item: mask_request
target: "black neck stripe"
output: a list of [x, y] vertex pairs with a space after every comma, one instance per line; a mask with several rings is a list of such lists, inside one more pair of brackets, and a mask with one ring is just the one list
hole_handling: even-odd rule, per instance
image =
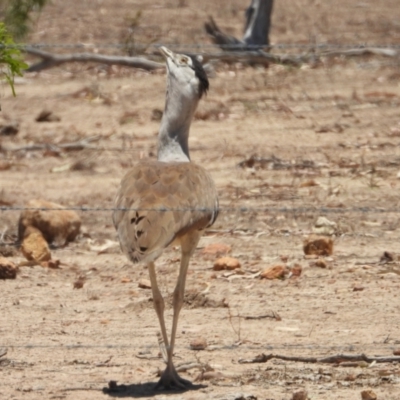
[[208, 91], [209, 87], [209, 81], [206, 73], [201, 63], [195, 56], [191, 57], [194, 71], [196, 75], [199, 80], [199, 90], [200, 98]]

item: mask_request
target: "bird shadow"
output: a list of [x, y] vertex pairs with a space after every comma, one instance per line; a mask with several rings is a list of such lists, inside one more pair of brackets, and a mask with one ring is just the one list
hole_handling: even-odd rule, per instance
[[181, 390], [160, 390], [155, 388], [157, 382], [152, 382], [132, 384], [124, 384], [118, 385], [115, 381], [111, 381], [108, 383], [108, 387], [103, 388], [103, 393], [108, 395], [111, 397], [120, 398], [129, 397], [136, 398], [151, 397], [162, 394], [166, 394], [183, 393], [187, 391], [199, 390], [207, 387], [206, 385], [198, 384], [199, 385], [191, 384], [187, 389]]

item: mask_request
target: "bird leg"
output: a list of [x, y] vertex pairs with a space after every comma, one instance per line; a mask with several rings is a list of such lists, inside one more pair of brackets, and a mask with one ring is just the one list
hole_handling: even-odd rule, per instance
[[200, 232], [196, 231], [184, 236], [181, 240], [181, 251], [182, 249], [181, 261], [177, 284], [173, 294], [173, 320], [170, 344], [166, 344], [167, 352], [167, 366], [155, 388], [162, 387], [166, 389], [185, 389], [191, 386], [191, 382], [180, 377], [176, 371], [172, 359], [179, 316], [183, 303], [186, 278], [190, 259], [195, 249], [200, 238]]
[[167, 358], [168, 360], [166, 348], [164, 341], [160, 332], [157, 332], [157, 338], [159, 346], [160, 351], [162, 356], [165, 363], [167, 363]]
[[[157, 281], [154, 262], [150, 262], [148, 265], [150, 279], [153, 296], [153, 302], [156, 313], [158, 317], [161, 329], [162, 339], [163, 339], [165, 348], [169, 348], [169, 342], [166, 330], [164, 315], [165, 303], [157, 284]], [[164, 359], [167, 357], [163, 353]], [[161, 352], [165, 353], [165, 350]]]

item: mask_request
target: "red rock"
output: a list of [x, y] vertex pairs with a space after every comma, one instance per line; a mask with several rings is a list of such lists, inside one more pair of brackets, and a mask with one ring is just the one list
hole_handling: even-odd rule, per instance
[[361, 399], [364, 400], [377, 400], [377, 396], [370, 388], [369, 390], [365, 390], [361, 392]]
[[0, 257], [0, 279], [16, 279], [16, 278], [18, 271], [18, 267], [11, 261], [6, 258], [2, 257]]
[[146, 289], [151, 289], [151, 284], [150, 280], [146, 279], [140, 279], [138, 284], [139, 288]]
[[311, 235], [303, 242], [303, 250], [306, 255], [310, 255], [325, 256], [332, 255], [333, 251], [333, 241], [330, 237]]
[[190, 348], [193, 350], [202, 350], [206, 349], [207, 345], [207, 340], [201, 337], [200, 337], [193, 339], [190, 343]]
[[303, 390], [299, 390], [301, 391], [295, 392], [292, 396], [292, 400], [306, 400], [308, 399], [308, 395], [307, 391]]
[[233, 270], [241, 267], [241, 265], [238, 259], [231, 257], [222, 257], [215, 261], [213, 268], [215, 271], [226, 270]]
[[213, 243], [203, 248], [201, 252], [202, 255], [208, 258], [213, 258], [220, 257], [227, 254], [231, 252], [231, 246], [221, 243]]
[[56, 259], [54, 260], [50, 260], [41, 262], [40, 265], [45, 268], [55, 269], [59, 269], [60, 267], [60, 260]]
[[395, 254], [391, 252], [385, 251], [381, 257], [380, 260], [381, 263], [393, 262], [394, 261], [398, 258]]
[[349, 374], [343, 379], [346, 381], [352, 382], [356, 381], [357, 377], [355, 374]]
[[325, 260], [321, 259], [316, 260], [315, 262], [311, 262], [310, 265], [315, 267], [322, 268], [327, 268], [327, 264]]
[[302, 188], [308, 187], [319, 186], [319, 185], [315, 180], [311, 179], [309, 180], [307, 180], [300, 183], [299, 187]]
[[84, 285], [86, 281], [86, 276], [82, 275], [80, 276], [79, 276], [77, 280], [73, 283], [73, 288], [75, 289], [79, 289], [83, 288]]
[[217, 371], [202, 371], [194, 380], [195, 382], [199, 381], [208, 380], [214, 380], [223, 378], [224, 376], [221, 372]]
[[302, 266], [300, 264], [296, 264], [291, 268], [290, 272], [291, 272], [293, 277], [297, 277], [301, 275], [302, 271]]
[[65, 210], [63, 206], [58, 204], [42, 200], [30, 200], [25, 207], [29, 208], [45, 208], [50, 210], [25, 210], [20, 214], [18, 229], [19, 239], [22, 241], [25, 235], [25, 232], [28, 227], [33, 227], [39, 230], [48, 243], [54, 242], [59, 245], [65, 245], [68, 241], [73, 241], [80, 232], [81, 222], [80, 216], [75, 211]]
[[29, 226], [24, 232], [24, 236], [21, 247], [21, 251], [27, 260], [31, 261], [35, 261], [38, 263], [45, 261], [49, 261], [51, 258], [51, 253], [47, 242], [44, 238], [41, 232], [37, 229], [33, 227]]
[[288, 272], [285, 266], [279, 265], [275, 265], [277, 266], [270, 267], [263, 271], [260, 276], [263, 279], [271, 279], [269, 280], [276, 279], [282, 279], [287, 273]]

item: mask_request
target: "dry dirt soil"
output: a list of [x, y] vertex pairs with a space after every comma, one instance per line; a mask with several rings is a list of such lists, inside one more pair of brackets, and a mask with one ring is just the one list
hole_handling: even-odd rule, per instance
[[[153, 386], [163, 365], [157, 342], [158, 325], [149, 290], [138, 288], [139, 279], [147, 279], [146, 267], [130, 265], [119, 250], [110, 212], [120, 179], [139, 158], [155, 158], [159, 111], [164, 107], [165, 73], [91, 64], [67, 64], [38, 73], [30, 73], [17, 80], [15, 99], [4, 83], [2, 90], [0, 124], [18, 123], [18, 134], [0, 137], [0, 205], [19, 208], [35, 197], [71, 207], [88, 207], [80, 213], [84, 228], [76, 241], [63, 248], [52, 248], [52, 257], [61, 260], [61, 268], [21, 267], [17, 279], [0, 281], [0, 366], [2, 399], [107, 399], [115, 397], [170, 399], [252, 399], [291, 400], [294, 392], [305, 388], [310, 399], [360, 400], [362, 390], [372, 389], [380, 400], [400, 400], [400, 367], [398, 362], [338, 364], [305, 363], [295, 357], [325, 357], [341, 354], [391, 357], [400, 346], [400, 266], [396, 254], [400, 249], [400, 71], [398, 58], [368, 57], [346, 58], [337, 56], [295, 68], [281, 65], [255, 66], [215, 64], [208, 96], [202, 101], [192, 126], [190, 142], [192, 160], [207, 168], [215, 180], [222, 205], [219, 219], [203, 238], [191, 262], [187, 283], [187, 296], [180, 319], [175, 356], [176, 366], [192, 364], [183, 376], [196, 382], [196, 388], [182, 393], [153, 392]], [[212, 14], [223, 29], [240, 36], [247, 1], [201, 1], [55, 0], [37, 17], [28, 43], [94, 44], [87, 50], [122, 55], [123, 50], [102, 48], [102, 44], [134, 40], [141, 43], [210, 44], [201, 25]], [[400, 43], [399, 0], [347, 2], [288, 0], [276, 2], [271, 39], [273, 43], [329, 42], [339, 44], [371, 43], [376, 44]], [[336, 223], [333, 255], [325, 258], [326, 268], [315, 267], [315, 260], [305, 258], [302, 245], [320, 215]], [[24, 260], [15, 241], [20, 210], [0, 210], [1, 248], [16, 264]], [[159, 284], [169, 300], [173, 290], [180, 254], [178, 248], [168, 248], [158, 262]], [[204, 248], [215, 243], [232, 246], [229, 255], [240, 260], [242, 273], [213, 272], [216, 255], [204, 255]], [[257, 273], [277, 264], [302, 267], [301, 276], [272, 280], [258, 279]], [[263, 353], [291, 357], [290, 361], [276, 358], [263, 363], [239, 363]], [[85, 149], [67, 151], [58, 145], [92, 138]], [[59, 117], [58, 121], [36, 123], [35, 118], [45, 109]], [[208, 347], [201, 351], [190, 350], [190, 342], [199, 337], [207, 339]], [[53, 47], [46, 50], [59, 53], [79, 50]], [[83, 276], [84, 287], [74, 290], [74, 282]], [[137, 15], [139, 23], [131, 35], [129, 29]], [[385, 250], [394, 253], [393, 259], [381, 258]], [[110, 381], [118, 381], [115, 390], [106, 390]], [[171, 306], [168, 300], [167, 320], [171, 321]]]

